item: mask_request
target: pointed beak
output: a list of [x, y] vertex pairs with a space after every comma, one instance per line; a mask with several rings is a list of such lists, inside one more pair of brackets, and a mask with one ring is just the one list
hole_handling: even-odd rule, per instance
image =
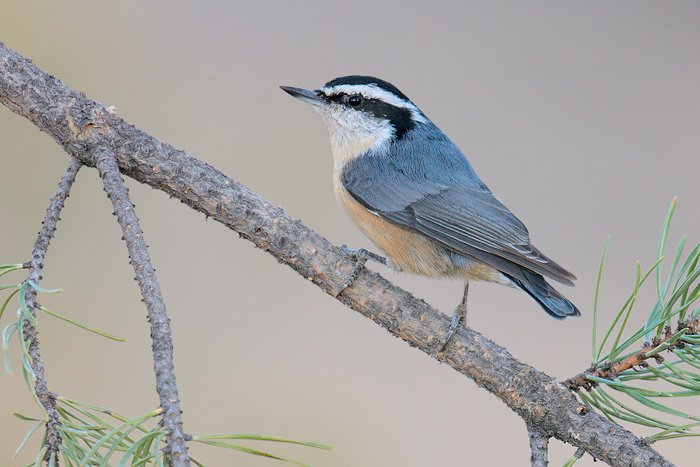
[[315, 105], [322, 105], [326, 104], [325, 100], [324, 100], [318, 96], [317, 92], [294, 87], [284, 86], [280, 86], [280, 88], [292, 96], [310, 104]]

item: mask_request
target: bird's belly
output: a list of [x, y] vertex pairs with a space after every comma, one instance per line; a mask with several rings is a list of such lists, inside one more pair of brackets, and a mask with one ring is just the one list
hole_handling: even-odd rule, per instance
[[424, 235], [405, 229], [386, 220], [368, 210], [360, 204], [343, 188], [341, 182], [337, 181], [335, 190], [337, 199], [348, 215], [358, 227], [390, 260], [390, 266], [398, 271], [432, 277], [464, 277], [468, 279], [500, 282], [500, 272], [488, 265], [462, 256], [460, 261], [456, 264], [454, 260], [455, 255], [445, 248]]

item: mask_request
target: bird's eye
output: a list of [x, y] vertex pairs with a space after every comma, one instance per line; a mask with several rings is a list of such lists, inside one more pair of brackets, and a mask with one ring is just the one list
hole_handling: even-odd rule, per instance
[[359, 95], [353, 95], [348, 98], [348, 103], [351, 107], [355, 107], [359, 106], [362, 102], [362, 97]]

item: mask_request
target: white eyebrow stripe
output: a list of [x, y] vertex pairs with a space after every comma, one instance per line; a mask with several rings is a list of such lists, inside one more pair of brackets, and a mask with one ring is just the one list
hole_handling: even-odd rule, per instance
[[410, 111], [414, 119], [422, 123], [428, 123], [427, 119], [414, 104], [409, 101], [400, 98], [394, 94], [371, 84], [365, 85], [359, 85], [355, 84], [351, 85], [346, 84], [329, 87], [324, 87], [320, 89], [326, 96], [343, 93], [348, 94], [360, 94], [364, 97], [370, 99], [376, 99], [387, 103], [396, 107], [406, 109]]

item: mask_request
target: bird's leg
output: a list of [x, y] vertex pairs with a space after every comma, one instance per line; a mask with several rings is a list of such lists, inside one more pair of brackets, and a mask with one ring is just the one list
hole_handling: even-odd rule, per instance
[[353, 250], [349, 249], [346, 245], [342, 245], [341, 248], [345, 253], [355, 259], [356, 263], [353, 269], [336, 294], [336, 297], [340, 296], [356, 279], [358, 273], [368, 260], [372, 260], [380, 263], [386, 265], [388, 261], [384, 257], [363, 248]]
[[453, 312], [451, 324], [449, 325], [447, 336], [445, 341], [437, 353], [443, 352], [449, 343], [456, 331], [460, 323], [466, 325], [467, 305], [467, 300], [469, 285], [469, 283], [467, 279], [465, 286], [463, 297], [460, 303]]

